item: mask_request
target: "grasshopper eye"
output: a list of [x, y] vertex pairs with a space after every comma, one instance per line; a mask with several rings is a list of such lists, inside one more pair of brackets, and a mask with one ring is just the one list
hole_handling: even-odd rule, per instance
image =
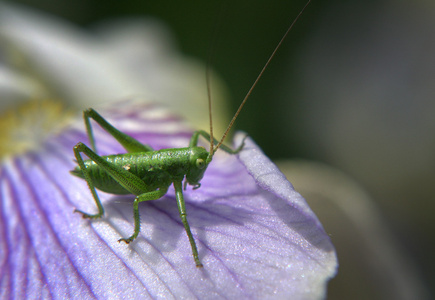
[[196, 167], [200, 169], [203, 169], [205, 166], [205, 161], [202, 159], [197, 159], [196, 162]]

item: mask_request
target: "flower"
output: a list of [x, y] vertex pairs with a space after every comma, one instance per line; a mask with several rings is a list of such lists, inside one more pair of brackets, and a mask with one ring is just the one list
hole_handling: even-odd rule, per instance
[[[337, 262], [334, 247], [313, 212], [276, 167], [249, 138], [240, 155], [230, 155], [218, 150], [204, 177], [200, 189], [183, 191], [186, 203], [187, 215], [204, 268], [197, 268], [192, 258], [191, 248], [180, 219], [173, 188], [159, 200], [140, 203], [141, 233], [132, 244], [117, 243], [120, 237], [128, 237], [133, 231], [132, 195], [118, 196], [97, 191], [105, 209], [104, 218], [88, 221], [72, 211], [76, 208], [96, 213], [96, 207], [85, 181], [68, 173], [76, 166], [72, 149], [77, 142], [89, 143], [81, 116], [77, 114], [69, 120], [71, 113], [58, 113], [62, 118], [62, 122], [55, 118], [51, 128], [61, 124], [57, 129], [41, 135], [25, 151], [13, 152], [3, 157], [0, 173], [0, 227], [1, 295], [17, 298], [196, 298], [216, 299], [221, 298], [270, 298], [317, 299], [325, 297], [327, 281], [336, 274]], [[156, 149], [186, 147], [193, 131], [181, 120], [157, 105], [125, 100], [99, 107], [98, 112], [118, 129]], [[110, 135], [97, 126], [93, 128], [99, 155], [126, 152]], [[43, 106], [25, 105], [20, 110], [19, 119], [25, 124], [31, 115], [47, 121], [45, 117], [58, 109], [58, 102], [45, 101]], [[28, 126], [38, 133], [48, 126], [37, 128], [38, 121]], [[233, 144], [239, 145], [244, 135], [238, 133]], [[13, 132], [17, 124], [11, 124], [8, 129]]]
[[[5, 293], [18, 296], [46, 297], [47, 293], [55, 298], [72, 297], [108, 297], [131, 294], [137, 297], [164, 297], [233, 298], [272, 297], [281, 298], [289, 294], [297, 298], [320, 298], [324, 295], [326, 282], [335, 273], [336, 263], [335, 250], [319, 222], [304, 200], [279, 171], [262, 153], [260, 149], [249, 139], [239, 157], [218, 152], [206, 173], [200, 189], [184, 191], [188, 216], [205, 270], [197, 269], [192, 258], [190, 246], [179, 217], [173, 189], [162, 199], [140, 204], [142, 230], [137, 240], [128, 246], [117, 242], [117, 238], [129, 236], [133, 231], [132, 196], [117, 196], [98, 192], [106, 211], [102, 219], [89, 221], [72, 212], [77, 207], [86, 211], [97, 211], [85, 182], [68, 174], [75, 167], [71, 149], [78, 140], [88, 143], [84, 127], [78, 119], [61, 134], [46, 141], [40, 151], [4, 160], [1, 175], [3, 282], [7, 282]], [[124, 103], [100, 111], [117, 128], [157, 149], [187, 146], [191, 131], [177, 119], [159, 108], [144, 104]], [[118, 153], [123, 149], [106, 133], [95, 127], [94, 134], [101, 154]], [[234, 143], [239, 144], [243, 135], [238, 134]]]

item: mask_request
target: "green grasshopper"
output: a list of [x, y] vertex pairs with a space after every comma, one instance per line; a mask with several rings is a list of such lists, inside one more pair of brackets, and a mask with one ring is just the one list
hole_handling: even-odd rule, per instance
[[[78, 165], [79, 166], [70, 173], [86, 180], [90, 189], [99, 211], [97, 214], [89, 214], [76, 209], [75, 212], [81, 213], [84, 218], [100, 218], [104, 213], [104, 209], [96, 192], [95, 188], [108, 193], [117, 194], [132, 194], [136, 195], [133, 206], [135, 226], [133, 234], [128, 238], [120, 238], [119, 242], [123, 241], [128, 244], [136, 238], [140, 231], [140, 219], [138, 207], [140, 202], [159, 199], [166, 194], [170, 185], [174, 185], [179, 213], [190, 242], [194, 259], [197, 267], [202, 267], [198, 254], [197, 247], [192, 235], [187, 219], [184, 199], [182, 189], [182, 182], [192, 185], [194, 189], [199, 189], [201, 180], [218, 147], [213, 148], [213, 143], [218, 143], [213, 137], [204, 131], [195, 131], [187, 148], [176, 148], [154, 151], [150, 146], [142, 144], [132, 137], [119, 131], [110, 124], [93, 109], [84, 110], [84, 118], [88, 135], [92, 149], [80, 142], [73, 149]], [[92, 130], [90, 123], [90, 118], [97, 122], [100, 126], [108, 132], [126, 149], [128, 153], [104, 156], [99, 156], [96, 151]], [[211, 147], [209, 153], [205, 148], [197, 146], [199, 135], [211, 140]], [[228, 153], [233, 154], [240, 152], [244, 144], [243, 142], [235, 151], [221, 143], [220, 148]], [[89, 159], [84, 161], [80, 153], [84, 153]]]
[[[210, 89], [208, 89], [210, 129], [210, 134], [202, 130], [195, 131], [192, 136], [188, 147], [182, 148], [163, 149], [156, 151], [149, 146], [141, 143], [132, 137], [118, 130], [109, 123], [93, 109], [88, 109], [83, 112], [85, 125], [91, 148], [80, 142], [74, 146], [73, 150], [78, 166], [70, 172], [76, 176], [86, 180], [98, 209], [98, 214], [91, 214], [75, 209], [75, 212], [81, 213], [83, 217], [93, 219], [103, 217], [104, 210], [95, 188], [105, 192], [119, 195], [128, 194], [136, 195], [133, 203], [134, 223], [134, 232], [130, 237], [118, 239], [128, 244], [138, 236], [140, 229], [139, 202], [157, 200], [166, 194], [172, 183], [174, 187], [180, 217], [188, 237], [192, 250], [193, 257], [197, 267], [203, 267], [198, 256], [198, 250], [187, 220], [182, 184], [184, 179], [184, 190], [189, 183], [195, 189], [199, 188], [201, 180], [216, 151], [220, 148], [229, 154], [237, 154], [243, 149], [244, 140], [238, 148], [234, 150], [224, 145], [224, 141], [249, 96], [285, 38], [310, 1], [308, 1], [288, 29], [276, 47], [246, 95], [219, 142], [213, 136]], [[96, 150], [90, 119], [92, 119], [117, 140], [127, 150], [126, 154], [99, 156]], [[203, 147], [198, 146], [199, 135], [211, 141], [209, 152]], [[90, 159], [84, 160], [81, 153], [85, 154]]]

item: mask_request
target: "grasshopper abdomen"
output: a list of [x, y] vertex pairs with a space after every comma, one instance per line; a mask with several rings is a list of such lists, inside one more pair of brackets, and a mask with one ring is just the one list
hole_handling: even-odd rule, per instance
[[[120, 154], [114, 155], [102, 156], [100, 157], [116, 168], [121, 168], [135, 175], [146, 183], [148, 187], [147, 191], [152, 191], [164, 186], [169, 186], [172, 182], [184, 180], [184, 176], [189, 176], [190, 173], [195, 172], [195, 165], [192, 169], [191, 165], [196, 163], [198, 153], [202, 153], [205, 159], [208, 154], [203, 147], [188, 147], [184, 148], [180, 148], [164, 149], [155, 151]], [[120, 195], [132, 193], [127, 190], [103, 168], [91, 159], [83, 160], [88, 174], [92, 180], [94, 186], [98, 189], [105, 192]], [[70, 172], [80, 178], [85, 179], [83, 172], [79, 166]]]

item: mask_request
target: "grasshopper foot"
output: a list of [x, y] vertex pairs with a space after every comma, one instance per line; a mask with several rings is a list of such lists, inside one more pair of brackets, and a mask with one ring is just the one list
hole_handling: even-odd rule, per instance
[[127, 244], [128, 244], [134, 240], [136, 238], [132, 236], [132, 237], [125, 239], [127, 238], [122, 238], [117, 241], [120, 242], [122, 241], [126, 243]]
[[84, 212], [80, 210], [74, 209], [74, 213], [79, 213], [83, 215], [81, 216], [85, 219], [96, 219], [102, 217], [102, 214], [98, 213], [100, 214], [89, 214]]

